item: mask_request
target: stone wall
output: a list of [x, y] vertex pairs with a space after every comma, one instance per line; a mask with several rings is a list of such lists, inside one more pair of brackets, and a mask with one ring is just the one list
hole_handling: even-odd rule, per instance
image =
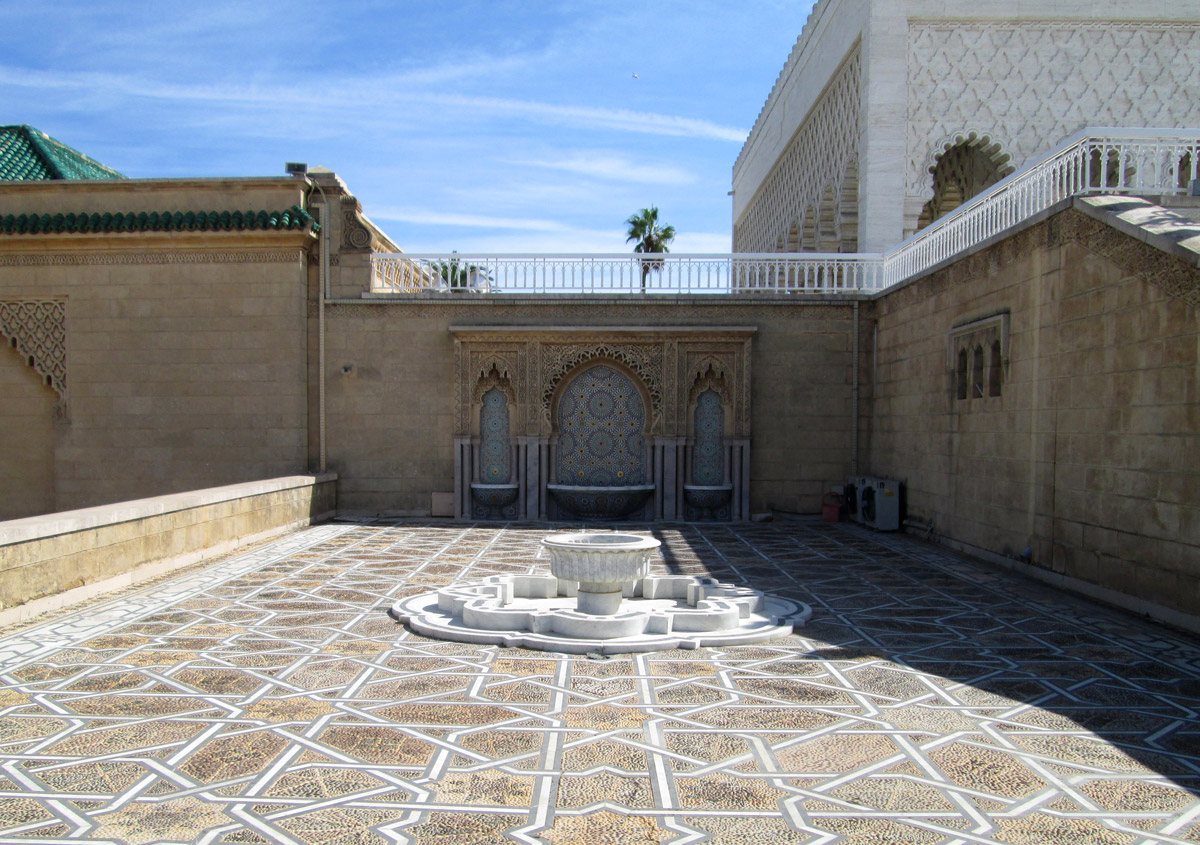
[[[1028, 549], [1034, 566], [1178, 611], [1192, 613], [1200, 606], [1200, 305], [1200, 270], [1071, 209], [877, 300], [873, 307], [878, 326], [871, 440], [866, 471], [906, 481], [909, 516], [932, 523], [934, 533], [972, 548], [1015, 559]], [[969, 384], [966, 399], [958, 398], [956, 349], [990, 348], [1007, 321], [998, 397]]]
[[0, 348], [0, 446], [0, 520], [13, 519], [55, 510], [54, 481], [54, 410], [58, 396], [49, 388], [16, 350], [10, 348]]
[[42, 611], [137, 582], [173, 569], [228, 552], [239, 546], [330, 518], [336, 509], [336, 478], [330, 475], [277, 478], [27, 518], [0, 523], [0, 619], [0, 624], [9, 624]]
[[[3, 351], [0, 373], [20, 401], [4, 403], [1, 442], [5, 454], [22, 454], [0, 468], [0, 500], [8, 500], [7, 517], [67, 509], [302, 472], [308, 468], [305, 293], [310, 274], [308, 255], [316, 239], [308, 231], [208, 231], [0, 234], [0, 329], [19, 351]], [[87, 183], [18, 183], [0, 193], [0, 215], [220, 210], [281, 210], [303, 202], [303, 185], [291, 179]], [[47, 450], [52, 450], [53, 470], [47, 475]]]
[[339, 475], [339, 507], [352, 511], [429, 513], [433, 492], [452, 492], [455, 364], [451, 325], [592, 326], [674, 325], [755, 326], [751, 366], [753, 437], [751, 469], [751, 511], [818, 512], [822, 494], [832, 485], [840, 485], [851, 470], [853, 307], [846, 300], [733, 300], [723, 297], [656, 298], [644, 301], [583, 297], [514, 297], [482, 299], [474, 293], [335, 303], [327, 307], [327, 467]]

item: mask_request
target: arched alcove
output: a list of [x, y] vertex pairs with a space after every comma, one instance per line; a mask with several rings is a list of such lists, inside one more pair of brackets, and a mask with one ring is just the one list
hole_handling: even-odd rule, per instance
[[481, 480], [490, 484], [510, 483], [512, 475], [512, 464], [510, 434], [510, 416], [507, 396], [499, 388], [493, 387], [483, 395], [480, 410], [480, 452]]
[[998, 182], [1014, 170], [1007, 155], [1002, 152], [1001, 145], [985, 135], [969, 133], [965, 136], [956, 136], [956, 140], [943, 144], [943, 151], [935, 156], [935, 160], [929, 171], [932, 176], [932, 195], [923, 208], [918, 220], [917, 228], [922, 229]]
[[611, 362], [590, 363], [566, 380], [557, 400], [554, 415], [554, 429], [559, 439], [554, 476], [556, 483], [595, 486], [613, 486], [644, 483], [645, 477], [647, 409], [642, 394], [631, 375]]

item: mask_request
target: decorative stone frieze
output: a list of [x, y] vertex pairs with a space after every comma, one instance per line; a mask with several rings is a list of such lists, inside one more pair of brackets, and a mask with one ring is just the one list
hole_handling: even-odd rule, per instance
[[0, 334], [43, 379], [46, 384], [52, 388], [65, 400], [67, 387], [66, 348], [66, 301], [62, 299], [38, 299], [0, 301]]

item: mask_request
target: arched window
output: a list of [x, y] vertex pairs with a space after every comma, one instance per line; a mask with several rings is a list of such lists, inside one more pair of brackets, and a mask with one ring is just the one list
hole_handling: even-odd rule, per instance
[[1001, 396], [1001, 345], [1000, 340], [996, 339], [991, 345], [991, 349], [988, 373], [988, 395], [992, 397]]
[[936, 166], [932, 170], [934, 192], [932, 198], [926, 203], [918, 220], [918, 229], [924, 228], [937, 219], [952, 211], [960, 205], [998, 182], [1012, 170], [1003, 157], [998, 158], [990, 154], [998, 149], [998, 145], [983, 146], [989, 139], [969, 139], [962, 141], [946, 150], [938, 159]]
[[840, 237], [837, 230], [838, 218], [838, 213], [835, 200], [835, 193], [833, 185], [826, 185], [822, 195], [819, 214], [819, 231], [817, 251], [824, 253], [836, 253], [840, 246]]
[[980, 398], [984, 396], [984, 354], [982, 345], [977, 345], [974, 350], [972, 364], [972, 390], [971, 394], [973, 398]]
[[842, 183], [839, 210], [840, 251], [844, 253], [853, 253], [858, 251], [858, 168], [857, 161], [851, 161], [847, 166]]
[[968, 362], [967, 350], [964, 348], [959, 350], [958, 357], [956, 375], [956, 391], [957, 399], [964, 400], [968, 397]]
[[809, 206], [805, 210], [802, 222], [800, 248], [800, 252], [815, 252], [817, 249], [817, 240], [818, 236], [817, 227], [817, 210], [816, 206]]
[[798, 222], [794, 221], [789, 228], [787, 239], [786, 250], [789, 253], [795, 253], [800, 251], [800, 228]]

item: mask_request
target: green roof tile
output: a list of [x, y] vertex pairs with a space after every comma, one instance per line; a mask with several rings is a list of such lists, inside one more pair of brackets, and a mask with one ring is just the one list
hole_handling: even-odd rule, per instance
[[319, 226], [311, 215], [297, 205], [282, 211], [245, 211], [131, 212], [32, 214], [6, 215], [0, 218], [0, 235], [113, 233], [132, 232], [176, 232], [193, 231], [204, 232], [262, 230], [287, 231], [319, 230]]
[[125, 179], [122, 174], [97, 162], [74, 149], [27, 125], [0, 126], [0, 181]]

